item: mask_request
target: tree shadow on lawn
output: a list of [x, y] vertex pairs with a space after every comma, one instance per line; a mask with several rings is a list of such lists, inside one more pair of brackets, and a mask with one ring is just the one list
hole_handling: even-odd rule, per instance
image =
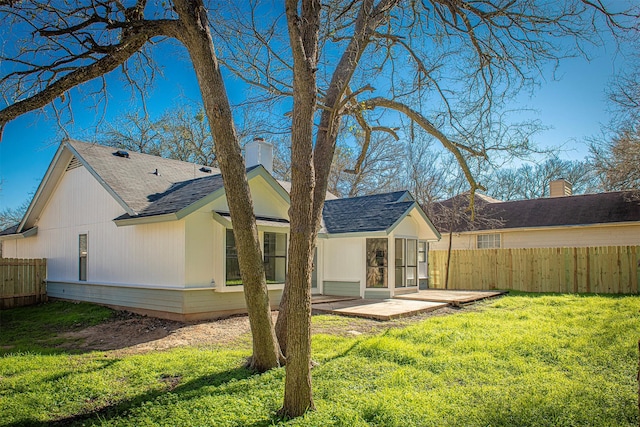
[[[180, 377], [161, 377], [158, 381], [165, 382], [165, 390], [156, 390], [134, 396], [128, 399], [118, 401], [90, 412], [81, 413], [64, 418], [47, 421], [41, 421], [34, 419], [23, 419], [6, 425], [7, 427], [30, 426], [63, 426], [84, 425], [88, 422], [102, 422], [121, 417], [126, 417], [127, 413], [157, 399], [168, 392], [178, 396], [178, 400], [185, 401], [200, 397], [202, 393], [201, 389], [205, 387], [218, 387], [233, 381], [240, 381], [259, 375], [245, 368], [236, 368], [214, 374], [200, 377], [185, 383], [180, 383]], [[219, 392], [220, 394], [239, 395], [246, 393], [246, 384], [239, 383]], [[276, 419], [275, 414], [253, 424], [253, 427], [270, 426]]]
[[[4, 333], [0, 337], [0, 356], [19, 353], [31, 353], [47, 355], [72, 354], [76, 355], [99, 351], [119, 350], [143, 344], [148, 344], [166, 338], [173, 333], [185, 327], [195, 324], [143, 316], [124, 311], [108, 311], [100, 319], [93, 318], [85, 313], [93, 308], [91, 304], [76, 304], [58, 301], [36, 306], [26, 307], [0, 312], [0, 327]], [[59, 312], [72, 312], [75, 316], [73, 322], [56, 322], [55, 314]]]

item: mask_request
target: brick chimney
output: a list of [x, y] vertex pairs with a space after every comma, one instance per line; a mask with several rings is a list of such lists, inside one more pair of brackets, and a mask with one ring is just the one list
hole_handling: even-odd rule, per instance
[[273, 145], [267, 142], [262, 138], [257, 137], [251, 142], [245, 145], [245, 158], [246, 166], [249, 167], [261, 164], [269, 173], [273, 174]]
[[550, 182], [550, 197], [557, 197], [572, 196], [572, 184], [568, 181], [564, 179], [559, 179]]

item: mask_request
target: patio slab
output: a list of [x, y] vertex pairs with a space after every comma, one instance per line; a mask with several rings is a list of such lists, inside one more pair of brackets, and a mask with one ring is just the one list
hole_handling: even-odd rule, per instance
[[410, 316], [417, 314], [436, 310], [440, 308], [445, 307], [450, 304], [442, 302], [420, 301], [393, 298], [395, 299], [377, 300], [365, 299], [317, 303], [312, 304], [312, 309], [316, 312], [336, 314], [350, 316], [369, 318], [379, 320], [388, 320]]
[[311, 300], [312, 304], [325, 303], [345, 301], [353, 301], [357, 300], [361, 301], [363, 299], [360, 297], [348, 297], [344, 296], [326, 295], [312, 295]]
[[404, 300], [423, 301], [439, 302], [448, 303], [455, 306], [474, 302], [488, 298], [493, 298], [507, 293], [507, 291], [470, 291], [448, 290], [428, 289], [430, 290], [421, 290], [416, 293], [397, 295], [393, 298]]

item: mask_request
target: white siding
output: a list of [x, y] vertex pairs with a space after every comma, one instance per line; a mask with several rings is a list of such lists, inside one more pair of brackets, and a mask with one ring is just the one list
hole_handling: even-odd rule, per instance
[[211, 286], [211, 283], [214, 278], [214, 265], [213, 261], [215, 256], [214, 247], [223, 245], [223, 239], [216, 239], [214, 228], [214, 222], [210, 211], [199, 210], [185, 218], [185, 236], [186, 240], [185, 253], [186, 277], [185, 282], [187, 286]]
[[[640, 224], [632, 224], [630, 225], [602, 225], [520, 230], [496, 230], [501, 236], [501, 248], [531, 248], [556, 247], [618, 246], [638, 245], [640, 241]], [[455, 235], [455, 232], [452, 241], [452, 249], [476, 249], [476, 239], [477, 233], [467, 233]], [[443, 234], [442, 239], [429, 245], [429, 250], [447, 250], [449, 245], [449, 234]]]
[[[277, 218], [288, 218], [288, 204], [281, 197], [262, 177], [258, 176], [249, 182], [250, 189], [256, 215]], [[205, 209], [209, 211], [213, 210], [225, 212], [229, 212], [226, 196], [223, 196], [200, 210]]]
[[332, 238], [324, 240], [322, 249], [323, 253], [323, 272], [322, 276], [324, 281], [337, 281], [352, 282], [359, 281], [363, 285], [365, 281], [365, 266], [366, 260], [365, 256], [366, 244], [366, 239], [358, 237], [356, 238]]
[[[224, 196], [200, 208], [195, 212], [184, 218], [186, 242], [185, 255], [185, 282], [187, 287], [211, 287], [212, 279], [216, 285], [223, 286], [225, 279], [225, 227], [213, 219], [212, 211], [229, 212], [226, 196]], [[288, 205], [282, 198], [263, 178], [258, 176], [249, 182], [255, 212], [257, 216], [280, 218], [288, 218]], [[289, 233], [288, 227], [260, 227], [259, 235], [262, 242], [264, 230], [282, 233]]]
[[[413, 238], [417, 239], [420, 231], [418, 223], [410, 216], [406, 216], [393, 230], [393, 235], [397, 237], [402, 237]], [[425, 235], [420, 237], [425, 238]]]
[[48, 281], [78, 281], [78, 234], [88, 234], [88, 282], [104, 283], [155, 285], [180, 287], [184, 285], [184, 221], [122, 227], [116, 227], [112, 220], [125, 212], [122, 208], [90, 174], [83, 166], [64, 173], [61, 179], [37, 222], [38, 235], [14, 241], [5, 246], [5, 257], [30, 258], [48, 258]]

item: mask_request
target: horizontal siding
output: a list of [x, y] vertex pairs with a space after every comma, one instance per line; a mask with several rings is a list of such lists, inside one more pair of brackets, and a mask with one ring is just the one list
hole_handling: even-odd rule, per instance
[[[240, 292], [219, 293], [210, 288], [194, 289], [162, 289], [147, 287], [115, 286], [85, 283], [48, 282], [47, 290], [50, 297], [69, 300], [90, 302], [98, 304], [128, 308], [134, 310], [149, 310], [162, 317], [162, 313], [171, 313], [196, 318], [211, 318], [226, 314], [245, 312], [246, 308], [244, 293]], [[270, 305], [275, 308], [279, 304], [282, 291], [278, 290], [269, 291]]]
[[366, 299], [387, 299], [391, 297], [390, 292], [389, 290], [384, 291], [376, 290], [365, 290], [364, 297]]
[[89, 302], [107, 305], [177, 313], [183, 313], [183, 299], [180, 290], [143, 288], [122, 286], [115, 286], [58, 282], [47, 282], [48, 297]]
[[324, 295], [347, 296], [360, 296], [360, 282], [354, 282], [332, 281], [324, 281], [323, 284]]
[[[229, 311], [246, 310], [245, 296], [243, 292], [216, 292], [212, 290], [196, 290], [192, 289], [184, 292], [184, 309], [185, 313], [217, 312]], [[276, 307], [279, 304], [282, 292], [281, 290], [269, 291], [269, 300], [272, 307]]]

